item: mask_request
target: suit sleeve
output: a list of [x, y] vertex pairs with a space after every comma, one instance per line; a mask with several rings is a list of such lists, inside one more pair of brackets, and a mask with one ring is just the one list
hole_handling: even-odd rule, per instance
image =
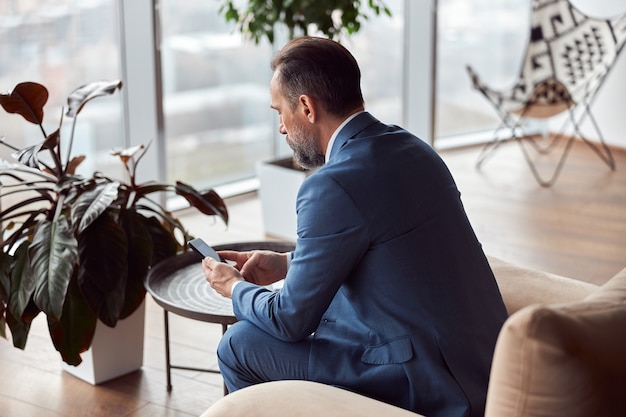
[[341, 286], [367, 249], [369, 240], [368, 233], [361, 216], [348, 193], [330, 177], [319, 171], [304, 182], [299, 192], [297, 202], [298, 228], [298, 238], [283, 289], [273, 292], [253, 284], [243, 282], [237, 286], [232, 298], [234, 311], [238, 320], [247, 320], [277, 338], [287, 341], [297, 341], [303, 339], [315, 331], [323, 315]]

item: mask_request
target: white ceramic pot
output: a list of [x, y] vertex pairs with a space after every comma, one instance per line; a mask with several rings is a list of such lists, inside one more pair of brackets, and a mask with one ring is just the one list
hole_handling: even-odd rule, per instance
[[93, 341], [91, 347], [81, 355], [83, 361], [77, 366], [72, 366], [62, 362], [63, 369], [69, 373], [91, 384], [96, 385], [138, 370], [143, 364], [145, 313], [145, 302], [130, 316], [123, 320], [118, 321], [117, 325], [112, 328], [98, 321]]

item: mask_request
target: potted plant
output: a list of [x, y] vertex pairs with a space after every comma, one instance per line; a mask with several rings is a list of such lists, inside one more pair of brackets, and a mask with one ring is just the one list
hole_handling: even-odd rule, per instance
[[144, 145], [113, 152], [121, 161], [128, 177], [126, 182], [108, 177], [98, 172], [87, 178], [76, 174], [76, 168], [86, 157], [71, 155], [77, 117], [87, 102], [97, 97], [112, 94], [123, 86], [120, 81], [105, 81], [85, 85], [75, 90], [68, 98], [66, 116], [73, 119], [68, 146], [61, 146], [61, 121], [58, 129], [49, 134], [43, 128], [44, 107], [48, 98], [48, 91], [43, 85], [27, 82], [18, 84], [11, 93], [0, 95], [0, 104], [6, 112], [20, 114], [26, 121], [39, 125], [44, 138], [40, 144], [17, 150], [0, 137], [0, 143], [13, 149], [18, 163], [0, 162], [0, 202], [10, 201], [7, 207], [0, 205], [0, 335], [7, 338], [6, 327], [10, 329], [14, 346], [24, 349], [32, 321], [41, 311], [46, 315], [51, 339], [62, 358], [69, 366], [81, 363], [81, 353], [90, 348], [98, 320], [110, 327], [130, 315], [142, 305], [145, 296], [144, 279], [151, 266], [186, 249], [186, 242], [191, 237], [177, 218], [154, 199], [164, 192], [175, 192], [204, 214], [219, 216], [227, 225], [228, 215], [224, 200], [214, 191], [201, 192], [182, 182], [171, 185], [152, 182], [138, 183], [136, 177], [137, 165], [148, 148]]
[[256, 174], [259, 181], [259, 196], [262, 212], [263, 224], [265, 233], [274, 237], [294, 241], [297, 237], [297, 218], [295, 210], [297, 193], [302, 183], [314, 170], [303, 169], [292, 157], [284, 157], [258, 161], [255, 167]]
[[[290, 40], [298, 33], [305, 35], [309, 34], [312, 29], [320, 32], [329, 38], [338, 40], [343, 36], [355, 34], [360, 30], [361, 22], [367, 19], [367, 14], [363, 12], [362, 0], [279, 0], [270, 1], [262, 0], [248, 0], [246, 4], [240, 7], [241, 2], [234, 0], [223, 0], [220, 9], [227, 21], [232, 21], [236, 23], [240, 32], [258, 44], [264, 36], [272, 44], [275, 38], [275, 28], [277, 24], [284, 24], [288, 31]], [[363, 0], [370, 10], [377, 15], [384, 14], [391, 16], [391, 12], [382, 0]]]

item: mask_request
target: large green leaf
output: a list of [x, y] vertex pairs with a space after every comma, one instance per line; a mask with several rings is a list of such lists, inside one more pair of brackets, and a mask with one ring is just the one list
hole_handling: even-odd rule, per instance
[[6, 312], [5, 304], [0, 299], [0, 337], [7, 339], [6, 326], [6, 315], [5, 310]]
[[182, 196], [194, 207], [204, 214], [209, 215], [218, 215], [223, 220], [225, 224], [228, 224], [228, 212], [224, 201], [214, 190], [210, 190], [204, 193], [199, 192], [189, 185], [177, 180], [175, 189], [177, 194]]
[[136, 310], [141, 304], [145, 297], [145, 292], [144, 280], [151, 263], [154, 247], [147, 223], [147, 219], [132, 209], [125, 210], [120, 213], [120, 223], [124, 229], [128, 238], [129, 247], [128, 252], [128, 274], [126, 285], [124, 305], [120, 315], [120, 319], [126, 318]]
[[32, 322], [37, 315], [41, 312], [41, 310], [34, 302], [32, 298], [31, 298], [28, 303], [25, 309], [20, 318], [22, 321], [27, 323]]
[[156, 217], [152, 216], [145, 219], [153, 243], [153, 251], [151, 265], [154, 265], [161, 261], [174, 255], [185, 247], [186, 241], [180, 244], [173, 235], [174, 231], [166, 228], [166, 226], [158, 221]]
[[54, 146], [58, 145], [60, 137], [60, 130], [58, 129], [47, 137], [45, 141], [36, 145], [25, 147], [13, 153], [12, 156], [22, 164], [35, 169], [40, 169], [40, 165], [38, 155], [40, 151], [45, 150], [54, 149]]
[[24, 321], [16, 317], [7, 309], [6, 316], [6, 321], [11, 331], [12, 338], [14, 347], [24, 349], [26, 344], [31, 325], [31, 321]]
[[[14, 346], [23, 350], [26, 344], [32, 321], [41, 311], [32, 300], [35, 279], [29, 271], [27, 254], [29, 243], [25, 240], [15, 252], [14, 257], [0, 251], [0, 272], [4, 277], [0, 283], [0, 287], [5, 286], [4, 301], [0, 299], [0, 336], [7, 338], [5, 328], [7, 323], [11, 331]], [[8, 263], [12, 268], [11, 272], [5, 270]], [[8, 305], [4, 304], [8, 298]]]
[[30, 242], [24, 241], [18, 248], [15, 253], [14, 263], [11, 275], [11, 292], [9, 305], [9, 309], [16, 318], [21, 318], [33, 294], [36, 283], [36, 277], [31, 273], [29, 265], [28, 250]]
[[106, 210], [102, 215], [95, 220], [79, 237], [78, 246], [80, 265], [78, 276], [78, 283], [87, 303], [103, 323], [112, 327], [117, 323], [123, 305], [128, 271], [128, 240], [124, 230]]
[[[10, 270], [12, 261], [12, 257], [8, 254], [3, 251], [0, 251], [0, 309], [2, 306], [2, 302], [7, 303], [8, 301], [10, 290]], [[0, 314], [0, 318], [3, 316]]]
[[7, 186], [20, 188], [24, 186], [30, 187], [31, 185], [36, 187], [39, 184], [51, 183], [52, 184], [56, 183], [57, 178], [47, 172], [43, 171], [39, 168], [28, 167], [21, 164], [7, 162], [6, 160], [0, 159], [0, 176], [6, 176], [14, 179], [16, 183], [7, 184]]
[[14, 152], [12, 156], [23, 164], [31, 168], [39, 168], [39, 160], [37, 155], [41, 149], [41, 142], [36, 145], [28, 146], [19, 150]]
[[87, 102], [97, 97], [112, 94], [117, 90], [122, 88], [122, 82], [118, 80], [112, 81], [100, 81], [87, 84], [79, 87], [71, 93], [67, 100], [68, 102], [68, 108], [66, 114], [69, 117], [75, 117], [82, 109]]
[[66, 219], [62, 217], [57, 222], [43, 221], [38, 224], [29, 251], [31, 262], [32, 273], [37, 279], [34, 295], [34, 301], [39, 308], [54, 320], [58, 320], [61, 315], [69, 282], [78, 260], [77, 247], [77, 242]]
[[78, 197], [72, 208], [72, 220], [73, 224], [78, 224], [76, 233], [80, 234], [114, 202], [118, 195], [118, 191], [120, 183], [116, 181], [100, 184], [92, 190], [84, 192]]
[[43, 85], [32, 82], [24, 82], [17, 85], [10, 94], [0, 94], [0, 104], [7, 112], [20, 114], [25, 119], [30, 122], [36, 124], [42, 124], [44, 115], [43, 108], [48, 99], [48, 91]]
[[7, 338], [6, 329], [6, 313], [10, 287], [10, 278], [9, 271], [11, 263], [11, 256], [0, 250], [0, 337]]
[[70, 282], [61, 318], [60, 320], [55, 320], [48, 315], [48, 327], [51, 338], [56, 349], [61, 355], [63, 360], [70, 365], [76, 366], [82, 362], [80, 354], [86, 351], [91, 346], [97, 323], [97, 317], [91, 310], [84, 298], [78, 285], [76, 277], [73, 277]]

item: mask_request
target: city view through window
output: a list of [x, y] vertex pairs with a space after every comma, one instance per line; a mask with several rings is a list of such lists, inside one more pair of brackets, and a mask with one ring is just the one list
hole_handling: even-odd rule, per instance
[[[289, 152], [277, 130], [277, 121], [269, 105], [270, 60], [274, 49], [272, 45], [247, 41], [217, 12], [220, 2], [201, 0], [174, 1], [161, 0], [161, 61], [167, 182], [182, 180], [202, 189], [255, 176], [255, 162]], [[21, 81], [37, 81], [49, 88], [50, 98], [46, 110], [46, 130], [51, 133], [58, 125], [67, 94], [80, 85], [102, 79], [122, 79], [120, 33], [150, 29], [137, 26], [120, 30], [119, 3], [114, 0], [7, 0], [0, 3], [0, 90], [7, 92]], [[472, 88], [464, 66], [470, 64], [495, 85], [507, 85], [517, 73], [526, 39], [529, 9], [528, 0], [438, 0], [436, 116], [435, 129], [437, 141], [444, 141], [450, 136], [495, 128], [497, 121], [494, 112]], [[384, 122], [403, 125], [403, 85], [404, 73], [405, 0], [386, 0], [393, 16], [371, 16], [363, 25], [361, 32], [344, 42], [360, 63], [363, 75], [362, 83], [367, 109]], [[124, 144], [123, 98], [119, 94], [92, 101], [79, 116], [75, 153], [83, 153], [88, 156], [81, 169], [87, 176], [96, 169], [111, 175], [122, 175], [118, 161], [108, 153]], [[17, 148], [42, 141], [40, 130], [17, 116], [0, 112], [0, 134]], [[9, 159], [10, 151], [3, 147], [0, 157]], [[406, 51], [419, 56], [422, 51]]]

